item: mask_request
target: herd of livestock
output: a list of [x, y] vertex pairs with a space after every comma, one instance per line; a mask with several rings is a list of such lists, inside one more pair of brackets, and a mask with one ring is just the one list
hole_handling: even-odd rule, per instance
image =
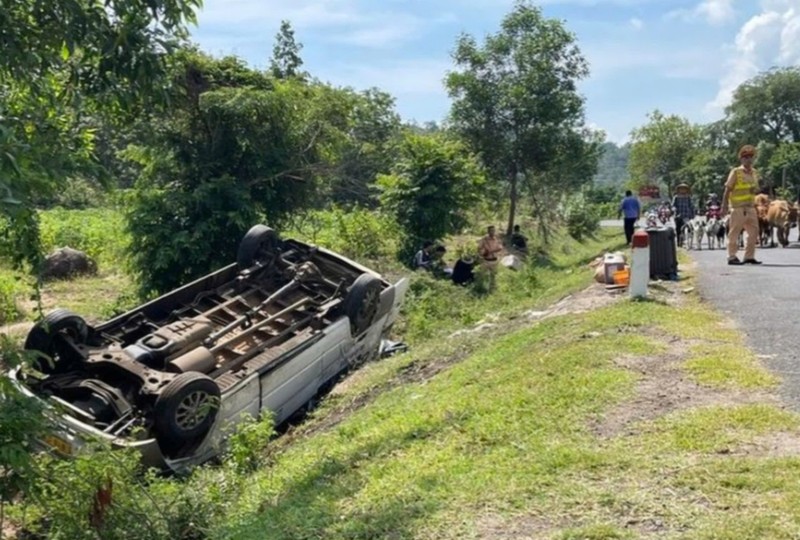
[[[798, 226], [798, 216], [800, 208], [800, 202], [792, 203], [782, 199], [771, 200], [767, 194], [758, 194], [755, 201], [759, 227], [758, 247], [776, 247], [775, 238], [783, 248], [789, 245], [789, 234], [792, 228]], [[680, 244], [688, 249], [702, 250], [704, 245], [709, 249], [722, 249], [726, 247], [727, 232], [729, 228], [729, 215], [720, 218], [713, 214], [699, 214], [684, 224], [682, 234], [678, 235]]]

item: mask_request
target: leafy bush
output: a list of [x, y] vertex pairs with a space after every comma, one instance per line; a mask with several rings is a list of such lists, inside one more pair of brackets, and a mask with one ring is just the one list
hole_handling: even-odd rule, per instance
[[568, 200], [565, 209], [565, 218], [568, 234], [577, 240], [581, 240], [586, 236], [594, 234], [599, 227], [600, 215], [597, 207], [586, 202], [586, 200], [581, 194]]
[[[156, 137], [147, 148], [129, 148], [125, 155], [143, 168], [128, 215], [133, 239], [132, 263], [139, 275], [142, 292], [164, 292], [229, 262], [235, 255], [238, 243], [249, 228], [264, 219], [273, 226], [280, 227], [297, 211], [313, 207], [320, 178], [318, 169], [327, 163], [326, 151], [336, 138], [332, 124], [323, 119], [339, 117], [336, 106], [322, 85], [308, 85], [296, 80], [262, 81], [272, 89], [245, 87], [214, 87], [221, 82], [210, 79], [212, 63], [196, 57], [183, 67], [191, 76], [183, 74], [175, 80], [190, 82], [199, 78], [207, 82], [207, 90], [197, 95], [198, 87], [174, 88], [177, 94], [172, 113], [154, 128]], [[244, 70], [243, 77], [264, 79], [258, 72]]]
[[332, 250], [358, 260], [375, 260], [395, 256], [400, 240], [400, 235], [397, 225], [390, 217], [378, 212], [357, 208], [350, 210], [334, 207], [333, 209], [311, 211], [303, 214], [301, 218], [295, 220], [291, 227], [281, 236], [291, 236]]
[[60, 207], [70, 209], [84, 209], [104, 206], [107, 201], [107, 196], [103, 188], [94, 180], [82, 177], [69, 177], [58, 185], [58, 190], [39, 197], [34, 201], [37, 207], [41, 208]]
[[36, 479], [29, 491], [31, 505], [26, 507], [27, 527], [33, 532], [48, 538], [127, 540], [191, 539], [204, 538], [215, 513], [214, 489], [191, 489], [178, 479], [161, 477], [153, 471], [142, 473], [139, 454], [132, 450], [113, 449], [99, 445], [69, 461], [44, 454], [37, 456]]
[[601, 219], [614, 219], [618, 216], [619, 202], [604, 202], [602, 203], [592, 204], [591, 206], [595, 209], [597, 216]]
[[[20, 490], [24, 491], [30, 487], [33, 466], [34, 466], [32, 450], [35, 438], [41, 434], [44, 427], [42, 412], [38, 402], [30, 399], [20, 393], [12, 384], [10, 378], [3, 376], [0, 380], [0, 511], [7, 502], [13, 500]], [[31, 353], [22, 351], [14, 339], [5, 334], [0, 334], [0, 358], [5, 369], [9, 369], [30, 361], [32, 357]], [[0, 519], [0, 530], [3, 530], [3, 523]]]
[[4, 324], [18, 320], [23, 313], [17, 304], [16, 297], [24, 291], [24, 287], [15, 276], [5, 273], [0, 273], [0, 324]]
[[478, 191], [485, 181], [481, 167], [463, 143], [440, 135], [428, 136], [408, 133], [399, 147], [399, 158], [393, 167], [392, 174], [378, 176], [377, 186], [381, 191], [380, 202], [393, 215], [406, 236], [399, 254], [402, 261], [411, 261], [413, 254], [424, 240], [437, 241], [449, 234], [454, 234], [467, 225], [467, 211], [478, 198]]

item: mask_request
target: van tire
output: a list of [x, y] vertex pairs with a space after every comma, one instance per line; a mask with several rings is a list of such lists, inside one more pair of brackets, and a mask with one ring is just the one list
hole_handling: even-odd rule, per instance
[[374, 323], [380, 304], [380, 295], [382, 286], [380, 280], [372, 275], [364, 273], [357, 278], [346, 295], [343, 305], [344, 313], [350, 319], [351, 333], [354, 337], [366, 331]]
[[43, 358], [37, 359], [35, 365], [37, 369], [48, 371], [50, 367], [55, 368], [54, 364], [57, 359], [56, 341], [60, 335], [69, 336], [76, 344], [85, 344], [88, 338], [89, 330], [88, 326], [84, 319], [71, 311], [64, 309], [57, 309], [49, 313], [32, 327], [28, 334], [23, 349], [30, 351], [37, 351], [52, 359], [53, 364]]
[[244, 269], [249, 268], [254, 265], [256, 261], [263, 259], [272, 259], [277, 254], [280, 242], [279, 236], [275, 230], [262, 224], [259, 224], [252, 227], [245, 235], [240, 243], [237, 254], [237, 263], [240, 269]]
[[154, 408], [154, 425], [157, 440], [165, 453], [170, 454], [206, 435], [213, 424], [219, 407], [221, 393], [220, 388], [214, 380], [199, 372], [187, 372], [178, 375], [164, 387], [157, 397]]

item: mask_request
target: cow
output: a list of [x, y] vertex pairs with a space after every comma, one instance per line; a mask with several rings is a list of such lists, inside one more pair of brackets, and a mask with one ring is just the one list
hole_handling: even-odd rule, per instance
[[770, 203], [770, 199], [768, 195], [762, 193], [755, 196], [755, 205], [759, 230], [758, 243], [760, 247], [765, 247], [769, 240], [771, 247], [774, 247], [774, 242], [772, 238], [772, 232], [767, 215]]
[[774, 248], [774, 241], [772, 233], [772, 227], [777, 231], [778, 241], [783, 248], [789, 245], [789, 234], [791, 225], [790, 218], [791, 211], [790, 204], [784, 200], [774, 200], [769, 205], [767, 215], [767, 219], [770, 229], [770, 243]]

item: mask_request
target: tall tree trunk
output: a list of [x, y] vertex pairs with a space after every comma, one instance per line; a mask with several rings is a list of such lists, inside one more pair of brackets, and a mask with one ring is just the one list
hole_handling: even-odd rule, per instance
[[541, 197], [536, 197], [534, 194], [531, 198], [533, 209], [533, 211], [537, 221], [537, 230], [542, 239], [543, 244], [547, 246], [550, 244], [550, 240], [551, 232], [549, 218], [542, 206]]
[[513, 231], [513, 226], [514, 226], [517, 203], [518, 195], [518, 177], [516, 164], [512, 169], [510, 180], [511, 187], [510, 194], [510, 203], [508, 223], [506, 233], [509, 238]]

